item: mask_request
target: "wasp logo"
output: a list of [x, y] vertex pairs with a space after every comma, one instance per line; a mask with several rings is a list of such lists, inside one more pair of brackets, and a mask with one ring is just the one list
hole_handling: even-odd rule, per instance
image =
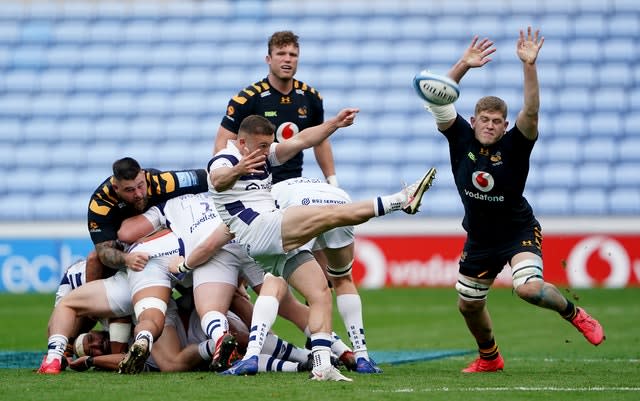
[[479, 154], [483, 156], [489, 156], [489, 149], [487, 148], [482, 147], [479, 151]]
[[486, 172], [480, 171], [475, 171], [472, 176], [472, 183], [474, 187], [483, 192], [488, 192], [492, 190], [494, 186], [494, 179], [491, 174]]
[[306, 116], [308, 112], [306, 106], [302, 107], [299, 107], [297, 111], [299, 116]]
[[280, 100], [280, 104], [292, 104], [291, 97], [287, 96], [282, 96]]
[[228, 116], [232, 116], [235, 112], [235, 108], [232, 106], [228, 106], [227, 110], [227, 114]]
[[490, 161], [494, 163], [497, 163], [501, 161], [501, 156], [500, 152], [499, 152], [494, 155], [491, 155], [490, 157]]

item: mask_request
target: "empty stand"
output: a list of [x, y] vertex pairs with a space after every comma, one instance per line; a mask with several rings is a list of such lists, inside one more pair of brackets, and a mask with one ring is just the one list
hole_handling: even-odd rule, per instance
[[[326, 5], [320, 1], [275, 0], [271, 1], [61, 2], [0, 2], [0, 165], [5, 173], [0, 180], [0, 220], [84, 219], [89, 193], [109, 174], [112, 161], [123, 156], [135, 156], [145, 165], [166, 169], [203, 167], [210, 157], [214, 138], [229, 99], [246, 86], [268, 75], [266, 38], [276, 30], [291, 29], [300, 35], [301, 49], [298, 77], [319, 90], [324, 98], [327, 119], [346, 105], [362, 109], [355, 124], [331, 138], [340, 184], [357, 199], [397, 190], [400, 179], [410, 182], [431, 165], [439, 166], [438, 180], [422, 210], [433, 216], [462, 216], [462, 210], [449, 168], [447, 144], [411, 87], [411, 78], [424, 67], [444, 75], [475, 34], [495, 40], [497, 50], [488, 66], [470, 71], [461, 83], [461, 95], [455, 109], [468, 120], [479, 97], [492, 94], [507, 100], [511, 127], [522, 104], [522, 67], [514, 48], [518, 30], [530, 24], [540, 28], [546, 40], [537, 62], [541, 89], [540, 136], [533, 153], [527, 192], [539, 215], [627, 215], [640, 213], [640, 73], [637, 38], [640, 34], [640, 10], [634, 0], [547, 0], [539, 1], [493, 0], [491, 8], [472, 0], [454, 2], [359, 0]], [[322, 176], [311, 150], [305, 153], [305, 175]], [[36, 208], [37, 202], [48, 202], [52, 208]]]

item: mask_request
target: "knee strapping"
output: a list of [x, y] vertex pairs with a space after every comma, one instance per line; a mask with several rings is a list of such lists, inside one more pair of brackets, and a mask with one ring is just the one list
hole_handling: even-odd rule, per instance
[[327, 274], [331, 277], [343, 277], [348, 275], [351, 274], [351, 273], [353, 261], [352, 259], [346, 266], [339, 268], [334, 268], [330, 266], [327, 266]]
[[161, 311], [163, 315], [166, 315], [167, 303], [161, 299], [154, 297], [146, 297], [137, 302], [134, 306], [134, 312], [137, 320], [139, 318], [140, 314], [146, 310], [153, 308], [157, 309]]
[[471, 278], [465, 276], [459, 275], [458, 280], [455, 286], [458, 293], [461, 298], [467, 301], [478, 301], [485, 300], [488, 294], [491, 284], [489, 283], [480, 282]]
[[520, 286], [530, 281], [543, 281], [543, 272], [542, 264], [541, 260], [537, 259], [527, 259], [518, 263], [512, 267], [512, 272], [513, 288], [516, 289]]

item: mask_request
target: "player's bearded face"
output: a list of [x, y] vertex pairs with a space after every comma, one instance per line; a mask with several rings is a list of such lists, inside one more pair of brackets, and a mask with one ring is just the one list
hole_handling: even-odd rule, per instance
[[147, 188], [147, 184], [144, 171], [141, 171], [135, 179], [131, 180], [122, 180], [117, 182], [114, 186], [114, 188], [119, 196], [130, 206], [141, 212], [145, 210], [148, 202]]

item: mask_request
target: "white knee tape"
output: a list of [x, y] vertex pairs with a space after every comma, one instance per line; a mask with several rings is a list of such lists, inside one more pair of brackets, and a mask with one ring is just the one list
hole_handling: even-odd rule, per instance
[[455, 286], [458, 293], [461, 298], [467, 301], [478, 301], [485, 300], [488, 294], [490, 287], [490, 283], [486, 283], [477, 281], [469, 277], [461, 275], [458, 275], [458, 280]]
[[539, 281], [543, 280], [543, 274], [542, 261], [538, 259], [527, 259], [518, 263], [512, 267], [512, 272], [513, 288], [516, 289], [520, 286], [530, 281]]
[[140, 314], [146, 310], [152, 308], [159, 309], [163, 314], [166, 314], [167, 304], [162, 300], [158, 298], [154, 297], [148, 297], [140, 300], [134, 306], [134, 312], [137, 320], [139, 318]]
[[329, 266], [327, 266], [327, 274], [331, 277], [342, 277], [346, 276], [350, 274], [352, 269], [353, 260], [346, 265], [346, 266], [339, 268], [333, 268]]
[[109, 324], [109, 333], [110, 341], [127, 344], [131, 335], [131, 329], [132, 325], [129, 323], [114, 322]]

